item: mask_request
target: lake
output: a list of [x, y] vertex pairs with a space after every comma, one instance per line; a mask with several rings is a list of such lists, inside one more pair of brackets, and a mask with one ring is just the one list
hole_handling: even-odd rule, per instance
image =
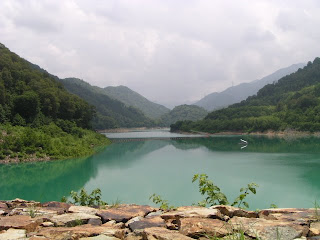
[[[140, 132], [120, 133], [109, 133], [108, 136], [117, 141], [95, 155], [86, 158], [47, 162], [0, 165], [0, 199], [7, 200], [18, 197], [24, 199], [42, 201], [60, 200], [62, 196], [68, 196], [71, 190], [78, 191], [83, 187], [90, 192], [96, 188], [101, 188], [103, 199], [109, 203], [119, 200], [123, 203], [152, 204], [148, 197], [154, 193], [159, 194], [173, 205], [188, 205], [201, 201], [203, 197], [199, 194], [197, 184], [192, 182], [193, 175], [197, 173], [206, 173], [213, 182], [218, 185], [231, 201], [239, 194], [239, 189], [249, 183], [254, 182], [260, 186], [257, 190], [257, 194], [247, 198], [251, 209], [269, 208], [271, 204], [275, 204], [279, 207], [313, 207], [316, 199], [320, 204], [320, 139], [312, 137], [295, 139], [270, 138], [261, 136], [222, 136], [206, 137], [176, 134], [161, 130]], [[249, 142], [247, 146], [239, 144], [241, 138]]]

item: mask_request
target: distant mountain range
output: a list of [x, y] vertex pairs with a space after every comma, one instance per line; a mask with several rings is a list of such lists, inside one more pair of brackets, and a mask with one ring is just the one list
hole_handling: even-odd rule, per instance
[[248, 97], [257, 94], [258, 90], [266, 85], [271, 83], [276, 82], [281, 78], [292, 73], [296, 72], [300, 68], [302, 68], [307, 64], [301, 63], [297, 64], [294, 64], [288, 67], [280, 69], [273, 73], [261, 79], [257, 80], [247, 83], [242, 83], [238, 85], [228, 88], [221, 92], [215, 92], [208, 95], [203, 98], [194, 104], [195, 105], [202, 107], [207, 110], [210, 111], [216, 110], [244, 100]]
[[136, 92], [125, 86], [118, 86], [116, 87], [110, 86], [103, 89], [105, 94], [113, 98], [122, 102], [128, 106], [131, 106], [139, 109], [148, 117], [153, 119], [157, 119], [161, 117], [163, 115], [169, 112], [170, 110], [162, 105], [152, 102]]

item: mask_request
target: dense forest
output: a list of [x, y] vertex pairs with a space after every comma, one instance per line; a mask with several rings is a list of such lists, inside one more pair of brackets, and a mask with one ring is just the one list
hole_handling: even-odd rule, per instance
[[291, 74], [282, 78], [277, 83], [269, 84], [259, 90], [257, 94], [248, 98], [242, 102], [232, 105], [227, 108], [211, 112], [202, 120], [194, 122], [190, 121], [179, 121], [170, 126], [172, 131], [197, 131], [214, 133], [228, 131], [247, 132], [272, 130], [277, 131], [281, 131], [290, 129], [300, 131], [309, 131], [311, 132], [320, 131], [320, 58], [316, 58], [313, 63], [309, 62], [303, 69], [299, 69], [296, 73]]
[[[83, 100], [78, 97], [67, 92], [61, 83], [57, 82], [56, 79], [46, 72], [38, 70], [26, 60], [11, 52], [1, 43], [0, 48], [0, 116], [1, 131], [0, 136], [2, 144], [0, 146], [0, 158], [25, 158], [37, 153], [46, 158], [58, 158], [78, 156], [82, 154], [89, 154], [94, 151], [88, 146], [95, 145], [104, 144], [108, 142], [106, 138], [86, 129], [90, 129], [94, 111], [93, 107]], [[72, 138], [74, 142], [70, 142]]]
[[124, 103], [110, 97], [105, 93], [104, 89], [98, 87], [92, 86], [88, 83], [82, 80], [75, 78], [69, 78], [65, 79], [61, 79], [59, 80], [69, 92], [74, 94], [80, 97], [88, 102], [94, 106], [96, 110], [96, 114], [92, 122], [93, 128], [98, 129], [106, 129], [124, 127], [150, 127], [155, 126], [155, 122], [149, 118], [145, 116], [141, 110], [131, 106], [126, 106]]

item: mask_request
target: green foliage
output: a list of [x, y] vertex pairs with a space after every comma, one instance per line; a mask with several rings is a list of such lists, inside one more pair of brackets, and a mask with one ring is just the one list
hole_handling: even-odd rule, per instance
[[59, 80], [69, 92], [74, 94], [78, 96], [87, 101], [95, 107], [96, 111], [92, 124], [95, 129], [103, 129], [123, 127], [150, 127], [155, 126], [155, 122], [144, 115], [140, 110], [136, 108], [131, 106], [127, 106], [123, 103], [115, 99], [108, 96], [104, 91], [104, 89], [92, 86], [89, 84], [79, 79], [73, 78], [69, 78], [65, 79], [59, 79]]
[[229, 131], [234, 132], [262, 132], [270, 130], [277, 131], [283, 131], [287, 129], [301, 131], [306, 131], [313, 132], [320, 131], [320, 96], [319, 92], [320, 86], [320, 59], [316, 58], [313, 63], [308, 64], [305, 68], [298, 70], [297, 72], [282, 78], [277, 83], [269, 84], [258, 91], [257, 95], [249, 97], [244, 101], [210, 113], [202, 120], [195, 122], [187, 121], [177, 122], [171, 126], [171, 131], [196, 131], [213, 133]]
[[[221, 192], [220, 188], [214, 184], [211, 180], [209, 180], [207, 175], [205, 174], [195, 174], [193, 177], [192, 182], [198, 181], [199, 191], [202, 195], [206, 195], [206, 198], [202, 201], [197, 204], [200, 206], [204, 206], [223, 205], [227, 205], [230, 203], [229, 202], [225, 194]], [[254, 183], [249, 183], [245, 188], [241, 188], [240, 191], [241, 194], [235, 199], [231, 205], [232, 206], [236, 206], [240, 208], [249, 208], [249, 204], [245, 201], [244, 201], [247, 196], [251, 193], [256, 194], [256, 189], [258, 185]]]
[[[107, 203], [101, 200], [101, 191], [99, 188], [95, 189], [89, 194], [82, 188], [79, 193], [74, 191], [71, 191], [70, 193], [70, 197], [74, 200], [69, 202], [76, 205], [87, 206], [98, 206], [107, 205]], [[64, 195], [61, 200], [61, 202], [67, 202], [67, 199]]]
[[277, 205], [272, 203], [271, 205], [270, 203], [270, 208], [278, 208], [278, 206]]
[[152, 200], [153, 203], [158, 204], [160, 205], [160, 209], [165, 211], [170, 210], [176, 208], [173, 206], [169, 205], [168, 200], [166, 200], [162, 199], [160, 195], [159, 195], [154, 194], [150, 196], [149, 200]]

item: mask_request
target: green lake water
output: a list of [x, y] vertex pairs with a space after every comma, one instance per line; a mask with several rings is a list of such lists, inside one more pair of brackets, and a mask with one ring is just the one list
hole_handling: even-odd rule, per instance
[[[316, 199], [320, 204], [320, 138], [312, 138], [287, 139], [246, 136], [226, 136], [202, 137], [182, 139], [171, 139], [169, 138], [182, 136], [164, 131], [143, 132], [108, 134], [111, 138], [146, 138], [146, 141], [133, 141], [113, 143], [102, 151], [87, 158], [48, 162], [0, 165], [0, 199], [12, 199], [17, 197], [25, 199], [31, 199], [39, 201], [60, 200], [62, 196], [68, 196], [71, 190], [77, 191], [83, 187], [89, 191], [99, 187], [102, 191], [104, 201], [111, 203], [117, 199], [124, 203], [151, 204], [149, 197], [155, 192], [174, 205], [189, 205], [202, 199], [196, 184], [191, 182], [193, 175], [197, 173], [206, 173], [221, 189], [231, 201], [247, 183], [254, 182], [260, 185], [256, 195], [251, 196], [247, 199], [251, 209], [262, 208], [268, 208], [272, 202], [279, 207], [312, 207]], [[249, 144], [241, 150], [240, 138], [247, 140]], [[161, 141], [155, 138], [162, 137]]]

